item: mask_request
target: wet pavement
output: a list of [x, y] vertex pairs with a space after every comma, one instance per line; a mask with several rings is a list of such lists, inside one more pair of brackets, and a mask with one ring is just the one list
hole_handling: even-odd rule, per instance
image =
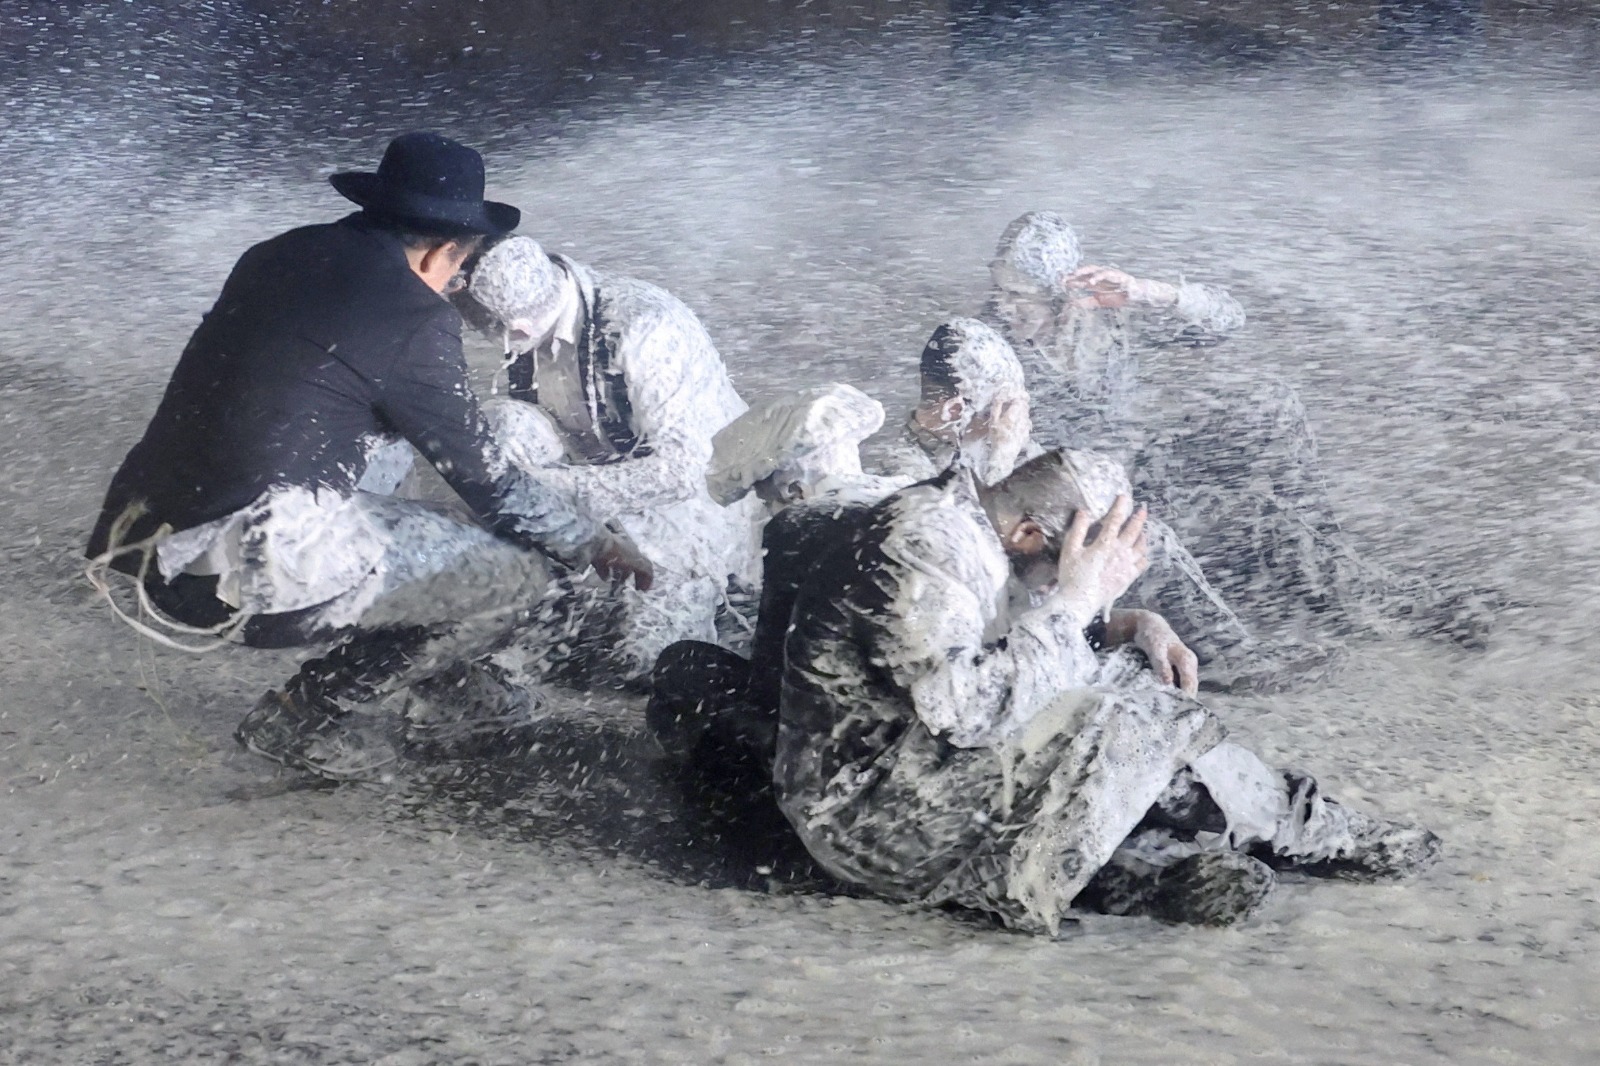
[[[1593, 834], [1600, 703], [1588, 666], [1597, 619], [1594, 360], [1600, 345], [1600, 23], [1584, 5], [1155, 3], [596, 4], [539, 20], [524, 3], [12, 3], [0, 6], [0, 194], [9, 206], [0, 274], [0, 527], [0, 1033], [0, 1062], [746, 1062], [1007, 1062], [1588, 1063], [1600, 1056], [1600, 845]], [[1346, 527], [1373, 559], [1411, 573], [1508, 589], [1520, 603], [1483, 654], [1401, 639], [1371, 643], [1326, 687], [1217, 704], [1237, 736], [1372, 809], [1432, 824], [1448, 842], [1441, 866], [1402, 887], [1288, 884], [1250, 924], [1223, 933], [1096, 918], [1053, 943], [837, 894], [761, 820], [694, 815], [643, 733], [637, 699], [571, 694], [526, 746], [471, 763], [420, 767], [389, 788], [309, 789], [236, 750], [228, 734], [255, 696], [293, 669], [293, 655], [235, 649], [197, 659], [142, 644], [92, 599], [76, 557], [111, 471], [143, 427], [181, 346], [239, 253], [256, 239], [342, 211], [324, 175], [374, 163], [388, 135], [405, 126], [437, 127], [484, 146], [494, 195], [524, 207], [527, 230], [555, 249], [666, 285], [702, 314], [747, 399], [802, 381], [848, 379], [897, 408], [911, 399], [916, 355], [934, 323], [978, 306], [995, 237], [1023, 209], [1052, 206], [1075, 221], [1090, 257], [1151, 275], [1225, 283], [1252, 316], [1243, 333], [1197, 357], [1221, 375], [1282, 375], [1304, 398]]]

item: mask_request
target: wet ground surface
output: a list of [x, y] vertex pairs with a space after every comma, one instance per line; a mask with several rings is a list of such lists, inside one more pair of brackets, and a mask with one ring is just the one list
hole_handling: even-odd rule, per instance
[[[404, 5], [382, 26], [314, 5], [213, 4], [178, 20], [169, 7], [22, 3], [0, 7], [5, 268], [0, 277], [0, 582], [0, 1062], [745, 1062], [1005, 1062], [1590, 1063], [1600, 1056], [1600, 843], [1595, 842], [1597, 465], [1592, 363], [1600, 347], [1600, 131], [1595, 19], [1578, 6], [1432, 5], [1420, 26], [1382, 5], [1348, 5], [1349, 19], [1242, 4], [1103, 5], [1063, 16], [1048, 6], [837, 5], [811, 17], [734, 4], [682, 31], [609, 7], [534, 47], [535, 30], [490, 3], [476, 28], [443, 5]], [[341, 210], [322, 175], [373, 163], [389, 133], [404, 124], [439, 126], [486, 146], [494, 193], [525, 208], [529, 233], [580, 258], [666, 284], [702, 313], [746, 396], [835, 377], [904, 404], [921, 342], [940, 318], [977, 307], [994, 238], [1023, 209], [1054, 206], [1074, 219], [1090, 256], [1148, 274], [1226, 283], [1252, 314], [1244, 333], [1200, 355], [1213, 375], [1280, 374], [1302, 392], [1346, 526], [1373, 558], [1406, 571], [1509, 589], [1520, 603], [1484, 654], [1409, 639], [1370, 643], [1329, 685], [1286, 697], [1222, 700], [1218, 711], [1266, 758], [1315, 771], [1338, 796], [1437, 828], [1449, 848], [1438, 868], [1402, 887], [1286, 884], [1258, 919], [1226, 933], [1089, 919], [1054, 944], [830, 892], [765, 826], [691, 815], [644, 734], [636, 699], [568, 695], [522, 753], [414, 769], [390, 788], [308, 789], [235, 750], [228, 734], [254, 698], [293, 669], [293, 655], [235, 650], [197, 659], [143, 645], [92, 600], [75, 556], [111, 471], [142, 428], [181, 345], [239, 252], [255, 239]], [[494, 57], [460, 52], [464, 33], [510, 42]], [[426, 46], [407, 26], [431, 10]]]

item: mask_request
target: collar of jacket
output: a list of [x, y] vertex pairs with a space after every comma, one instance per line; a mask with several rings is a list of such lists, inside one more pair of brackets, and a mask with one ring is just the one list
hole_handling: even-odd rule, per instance
[[374, 224], [361, 212], [354, 212], [339, 220], [338, 225], [346, 226], [360, 233], [380, 249], [380, 255], [394, 265], [399, 267], [412, 285], [432, 296], [443, 298], [440, 294], [431, 289], [412, 268], [403, 243], [396, 235]]

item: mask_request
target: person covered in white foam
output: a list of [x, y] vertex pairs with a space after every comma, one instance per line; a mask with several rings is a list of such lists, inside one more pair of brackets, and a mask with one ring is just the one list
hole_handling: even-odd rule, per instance
[[704, 482], [715, 434], [746, 409], [713, 342], [694, 313], [674, 296], [653, 284], [589, 268], [562, 255], [547, 253], [534, 239], [518, 236], [492, 245], [471, 269], [469, 285], [461, 297], [466, 316], [503, 335], [508, 355], [509, 397], [486, 402], [484, 410], [511, 463], [595, 521], [626, 532], [655, 567], [654, 585], [647, 593], [625, 587], [614, 602], [596, 604], [589, 625], [605, 671], [624, 681], [645, 676], [662, 648], [679, 639], [714, 639], [714, 621], [731, 576], [748, 576], [754, 568], [749, 529], [754, 505], [724, 508], [710, 498]]
[[[993, 327], [977, 319], [955, 318], [935, 328], [919, 361], [919, 402], [903, 422], [874, 436], [861, 448], [868, 464], [912, 480], [927, 479], [957, 461], [969, 467], [984, 484], [995, 484], [1009, 474], [1018, 462], [1040, 455], [1042, 448], [1032, 436], [1032, 405], [1021, 361], [1007, 340]], [[1148, 524], [1152, 544], [1151, 565], [1128, 595], [1131, 604], [1163, 613], [1207, 664], [1206, 681], [1209, 688], [1279, 688], [1303, 680], [1304, 646], [1263, 640], [1250, 630], [1209, 580], [1162, 515]]]
[[787, 505], [827, 494], [861, 495], [875, 500], [915, 480], [901, 473], [871, 474], [864, 472], [860, 446], [881, 428], [886, 416], [881, 404], [854, 387], [840, 382], [790, 392], [755, 405], [721, 430], [713, 440], [713, 456], [705, 481], [714, 500], [732, 507], [751, 494], [762, 501], [771, 514]]
[[1269, 640], [1283, 669], [1263, 673], [1238, 663], [1248, 684], [1283, 673], [1308, 675], [1343, 658], [1343, 638], [1392, 628], [1400, 620], [1414, 630], [1441, 633], [1472, 647], [1485, 641], [1492, 620], [1475, 594], [1439, 590], [1426, 582], [1403, 580], [1362, 558], [1341, 527], [1319, 462], [1317, 444], [1298, 393], [1284, 381], [1255, 367], [1241, 373], [1215, 368], [1197, 351], [1244, 326], [1246, 313], [1235, 298], [1218, 286], [1145, 280], [1111, 267], [1084, 264], [1078, 236], [1061, 214], [1032, 210], [1007, 225], [990, 266], [993, 286], [986, 314], [1030, 365], [1034, 418], [1048, 440], [1110, 452], [1130, 467], [1137, 491], [1169, 524], [1240, 619], [1257, 636]]
[[995, 328], [975, 318], [958, 317], [938, 325], [926, 344], [919, 361], [919, 401], [906, 418], [869, 441], [863, 449], [868, 465], [920, 481], [939, 473], [959, 457], [985, 484], [993, 484], [1008, 475], [1017, 463], [1037, 455], [1042, 450], [1032, 439], [1031, 405], [1022, 365], [1011, 345]]
[[1097, 657], [1087, 631], [1125, 591], [1145, 563], [1144, 520], [1108, 459], [1080, 453], [1047, 452], [990, 487], [959, 466], [889, 496], [811, 573], [798, 592], [785, 645], [773, 782], [779, 805], [812, 856], [838, 878], [892, 900], [977, 909], [1021, 930], [1054, 934], [1072, 906], [1186, 922], [1227, 924], [1250, 915], [1273, 887], [1275, 866], [1323, 876], [1375, 879], [1410, 873], [1437, 854], [1439, 840], [1426, 830], [1371, 818], [1327, 799], [1304, 774], [1274, 772], [1243, 748], [1226, 743], [1219, 719], [1193, 698], [1193, 678], [1178, 675], [1181, 690], [1135, 662], [1129, 644], [1158, 664], [1182, 646], [1159, 619], [1112, 611], [1097, 638], [1112, 653]]
[[731, 507], [753, 497], [764, 502], [768, 516], [759, 526], [762, 585], [747, 658], [740, 650], [699, 641], [682, 641], [665, 648], [654, 667], [647, 719], [665, 748], [675, 755], [696, 760], [713, 772], [723, 763], [747, 761], [770, 778], [784, 635], [797, 586], [849, 523], [851, 517], [911, 482], [911, 477], [865, 474], [858, 447], [884, 424], [883, 405], [849, 384], [831, 383], [782, 395], [756, 404], [717, 434], [707, 484], [714, 499]]
[[988, 314], [1003, 330], [1018, 351], [1037, 354], [1069, 385], [1079, 402], [1070, 417], [1082, 417], [1086, 408], [1115, 418], [1127, 415], [1138, 388], [1139, 356], [1158, 343], [1175, 341], [1198, 345], [1224, 337], [1245, 325], [1246, 315], [1238, 301], [1221, 287], [1184, 281], [1175, 283], [1139, 278], [1112, 267], [1084, 264], [1077, 234], [1059, 213], [1033, 210], [1016, 219], [1005, 229], [990, 267], [993, 286]]

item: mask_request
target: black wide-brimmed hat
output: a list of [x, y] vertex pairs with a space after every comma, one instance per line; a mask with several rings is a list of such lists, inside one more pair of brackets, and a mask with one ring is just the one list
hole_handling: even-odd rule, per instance
[[485, 172], [481, 156], [474, 149], [432, 132], [411, 132], [392, 139], [376, 172], [340, 172], [328, 179], [337, 191], [374, 215], [445, 236], [464, 234], [504, 235], [517, 227], [521, 213], [515, 206], [484, 200]]

